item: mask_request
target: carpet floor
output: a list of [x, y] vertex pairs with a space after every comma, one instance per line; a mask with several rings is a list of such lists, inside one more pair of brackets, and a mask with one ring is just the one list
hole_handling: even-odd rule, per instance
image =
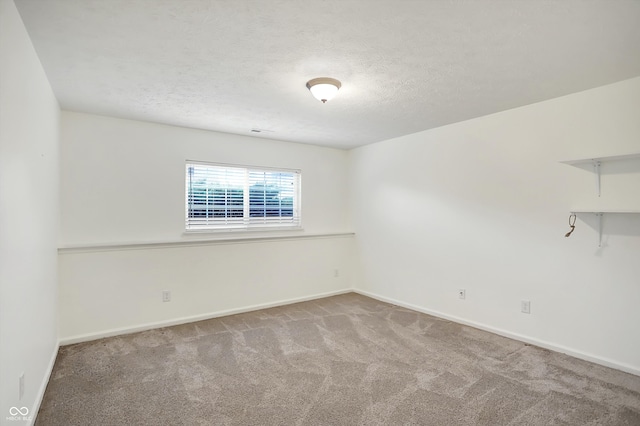
[[351, 293], [312, 301], [61, 347], [35, 425], [387, 425], [640, 425], [640, 377], [628, 374], [363, 296]]

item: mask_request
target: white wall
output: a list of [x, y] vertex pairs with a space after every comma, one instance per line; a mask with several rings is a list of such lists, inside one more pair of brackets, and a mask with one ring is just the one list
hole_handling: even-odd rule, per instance
[[[359, 148], [351, 152], [352, 214], [363, 277], [359, 289], [386, 299], [550, 347], [640, 374], [640, 308], [640, 215], [609, 215], [604, 218], [604, 246], [598, 250], [595, 215], [580, 215], [573, 237], [564, 238], [570, 209], [589, 204], [640, 210], [640, 159], [603, 167], [602, 198], [595, 196], [594, 175], [588, 170], [562, 164], [558, 160], [640, 152], [640, 77], [596, 89]], [[520, 314], [520, 300], [531, 300], [531, 315]], [[457, 289], [466, 289], [466, 301], [457, 298]]]
[[343, 150], [177, 127], [70, 112], [62, 112], [61, 169], [61, 246], [113, 243], [177, 240], [194, 237], [184, 235], [185, 160], [196, 160], [222, 163], [302, 169], [302, 209], [304, 233], [342, 232], [349, 229], [346, 207], [348, 187], [344, 184], [347, 174], [347, 153]]
[[[58, 216], [58, 159], [59, 107], [14, 4], [12, 0], [0, 0], [0, 424], [10, 424], [10, 407], [27, 407], [32, 416], [39, 405], [57, 349], [57, 283], [56, 276]], [[24, 397], [19, 401], [19, 376], [23, 371], [25, 375]]]
[[[60, 272], [60, 333], [62, 344], [101, 336], [269, 305], [342, 291], [351, 287], [353, 235], [342, 235], [349, 231], [346, 186], [348, 152], [341, 150], [69, 112], [63, 112], [61, 147], [61, 221], [59, 266]], [[184, 235], [184, 174], [186, 159], [226, 163], [302, 169], [302, 210], [304, 231], [228, 234]], [[288, 236], [283, 240], [225, 241], [231, 237]], [[172, 302], [161, 303], [162, 290], [171, 290]], [[107, 250], [90, 248], [105, 244], [118, 245]], [[140, 243], [150, 243], [132, 250], [128, 243]], [[204, 238], [220, 240], [193, 246]], [[78, 246], [90, 246], [86, 249], [63, 249]]]
[[[351, 287], [350, 277], [352, 265], [353, 239], [349, 234], [341, 237], [320, 237], [286, 240], [218, 243], [192, 246], [148, 246], [140, 249], [86, 250], [60, 253], [61, 344], [65, 344], [133, 331], [186, 322], [305, 300], [343, 292]], [[163, 290], [171, 291], [171, 302], [163, 303], [160, 298]], [[337, 268], [339, 277], [334, 277]]]

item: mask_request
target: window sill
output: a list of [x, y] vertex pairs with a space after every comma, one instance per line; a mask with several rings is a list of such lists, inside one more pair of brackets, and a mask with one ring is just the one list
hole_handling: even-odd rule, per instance
[[256, 235], [261, 234], [268, 235], [272, 235], [277, 232], [286, 233], [301, 232], [305, 229], [301, 226], [282, 226], [272, 225], [274, 226], [253, 227], [249, 228], [245, 227], [231, 228], [223, 228], [217, 229], [213, 228], [191, 229], [185, 229], [182, 236], [207, 235], [224, 235], [235, 236], [239, 234]]

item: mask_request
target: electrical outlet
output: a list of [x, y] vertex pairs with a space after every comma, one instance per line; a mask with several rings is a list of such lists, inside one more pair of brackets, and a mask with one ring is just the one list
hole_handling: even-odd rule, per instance
[[170, 302], [171, 300], [171, 292], [167, 290], [166, 290], [162, 292], [162, 301], [165, 302]]
[[526, 314], [530, 314], [530, 301], [522, 300], [521, 303], [521, 312]]
[[19, 377], [19, 400], [23, 400], [22, 399], [24, 395], [25, 387], [25, 374], [26, 373], [22, 372]]
[[464, 289], [459, 289], [458, 291], [458, 295], [459, 299], [465, 299], [466, 297], [466, 290]]

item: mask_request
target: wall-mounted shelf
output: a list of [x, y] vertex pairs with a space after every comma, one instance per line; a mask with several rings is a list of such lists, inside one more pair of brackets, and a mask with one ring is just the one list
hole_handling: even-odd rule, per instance
[[598, 247], [602, 247], [602, 218], [604, 214], [640, 214], [640, 210], [608, 210], [586, 209], [574, 209], [570, 211], [570, 214], [580, 215], [583, 214], [595, 214], [597, 218], [598, 224]]
[[[640, 153], [630, 153], [632, 154], [586, 158], [561, 161], [561, 163], [578, 167], [586, 165], [592, 165], [594, 174], [596, 178], [596, 188], [597, 196], [601, 197], [601, 164], [606, 163], [619, 161], [640, 160], [640, 154]], [[614, 209], [589, 208], [585, 209], [574, 209], [570, 211], [571, 214], [579, 215], [592, 214], [596, 215], [598, 225], [598, 247], [602, 246], [602, 219], [605, 214], [636, 214], [640, 215], [640, 209]], [[640, 170], [640, 162], [638, 169]]]
[[608, 213], [615, 214], [640, 214], [640, 210], [628, 210], [600, 209], [573, 209], [575, 210], [571, 210], [571, 213], [579, 214], [586, 213], [605, 213], [610, 214]]
[[561, 163], [576, 166], [591, 164], [596, 178], [596, 191], [599, 198], [601, 195], [601, 163], [629, 160], [640, 159], [640, 153], [632, 153], [623, 155], [600, 157], [587, 158], [561, 161]]
[[603, 162], [618, 161], [634, 159], [640, 159], [640, 153], [634, 153], [630, 154], [621, 155], [613, 156], [609, 156], [588, 158], [568, 160], [561, 161], [561, 163], [572, 165], [588, 164], [596, 161]]

